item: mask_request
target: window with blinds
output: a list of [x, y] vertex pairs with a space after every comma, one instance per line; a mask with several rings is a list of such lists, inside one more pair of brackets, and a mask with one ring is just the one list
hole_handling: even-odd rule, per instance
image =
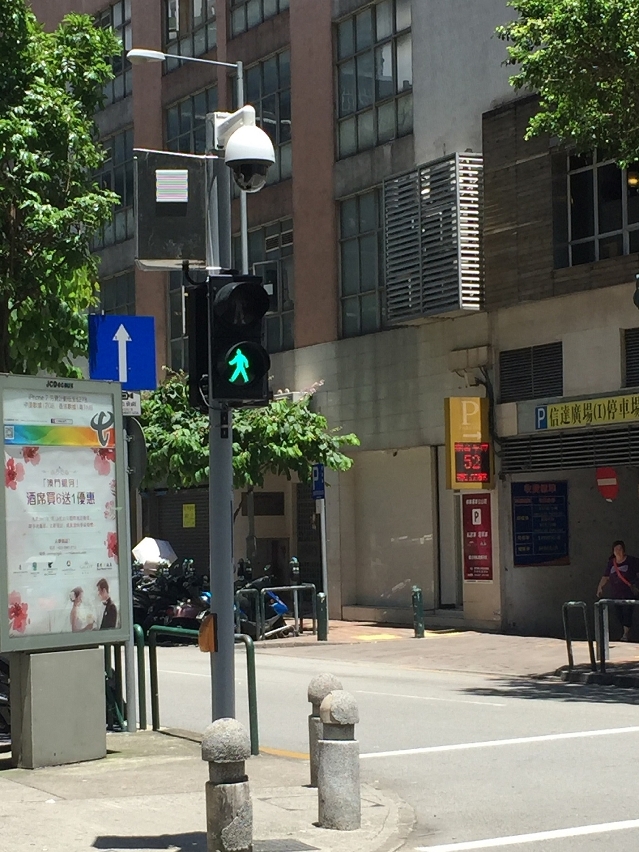
[[563, 363], [562, 342], [511, 350], [502, 351], [499, 356], [500, 374], [500, 401], [503, 403], [550, 397], [559, 397], [563, 395]]
[[639, 328], [624, 330], [624, 387], [634, 387], [639, 386]]

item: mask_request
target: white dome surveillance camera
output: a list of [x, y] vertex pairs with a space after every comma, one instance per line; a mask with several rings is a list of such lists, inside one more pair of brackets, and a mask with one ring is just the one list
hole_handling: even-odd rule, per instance
[[237, 129], [230, 137], [225, 148], [225, 162], [231, 168], [236, 183], [241, 190], [250, 193], [258, 192], [265, 184], [269, 167], [275, 163], [275, 155], [273, 145], [268, 135], [260, 128], [254, 125], [246, 125]]

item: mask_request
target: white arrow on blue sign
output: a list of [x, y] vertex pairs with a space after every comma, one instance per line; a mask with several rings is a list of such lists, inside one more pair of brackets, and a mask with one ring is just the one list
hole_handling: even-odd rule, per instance
[[153, 390], [157, 387], [154, 318], [149, 317], [91, 314], [89, 318], [89, 370], [91, 379], [119, 381], [123, 389], [131, 391]]

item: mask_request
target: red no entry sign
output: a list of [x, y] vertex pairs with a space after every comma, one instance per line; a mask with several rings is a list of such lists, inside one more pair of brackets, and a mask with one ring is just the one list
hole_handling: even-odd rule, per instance
[[605, 499], [610, 502], [617, 498], [619, 490], [619, 485], [616, 471], [610, 467], [601, 467], [596, 470], [596, 478], [597, 486], [600, 492]]

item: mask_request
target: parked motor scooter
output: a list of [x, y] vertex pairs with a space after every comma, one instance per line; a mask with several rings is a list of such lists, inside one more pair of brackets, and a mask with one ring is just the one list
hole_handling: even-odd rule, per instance
[[192, 629], [198, 629], [202, 614], [209, 608], [209, 599], [205, 594], [205, 589], [208, 584], [208, 577], [196, 575], [192, 559], [185, 559], [180, 565], [162, 566], [150, 569], [137, 564], [133, 573], [133, 598], [134, 622], [142, 627], [145, 633], [154, 625]]
[[259, 598], [262, 590], [267, 589], [274, 584], [274, 579], [269, 573], [260, 578], [247, 582], [243, 579], [238, 579], [235, 585], [236, 622], [241, 632], [250, 636], [254, 639], [282, 637], [288, 635], [292, 630], [283, 617], [289, 613], [288, 607], [274, 592], [266, 591], [264, 603], [264, 623], [262, 627], [262, 635], [258, 636], [258, 615], [257, 610]]

